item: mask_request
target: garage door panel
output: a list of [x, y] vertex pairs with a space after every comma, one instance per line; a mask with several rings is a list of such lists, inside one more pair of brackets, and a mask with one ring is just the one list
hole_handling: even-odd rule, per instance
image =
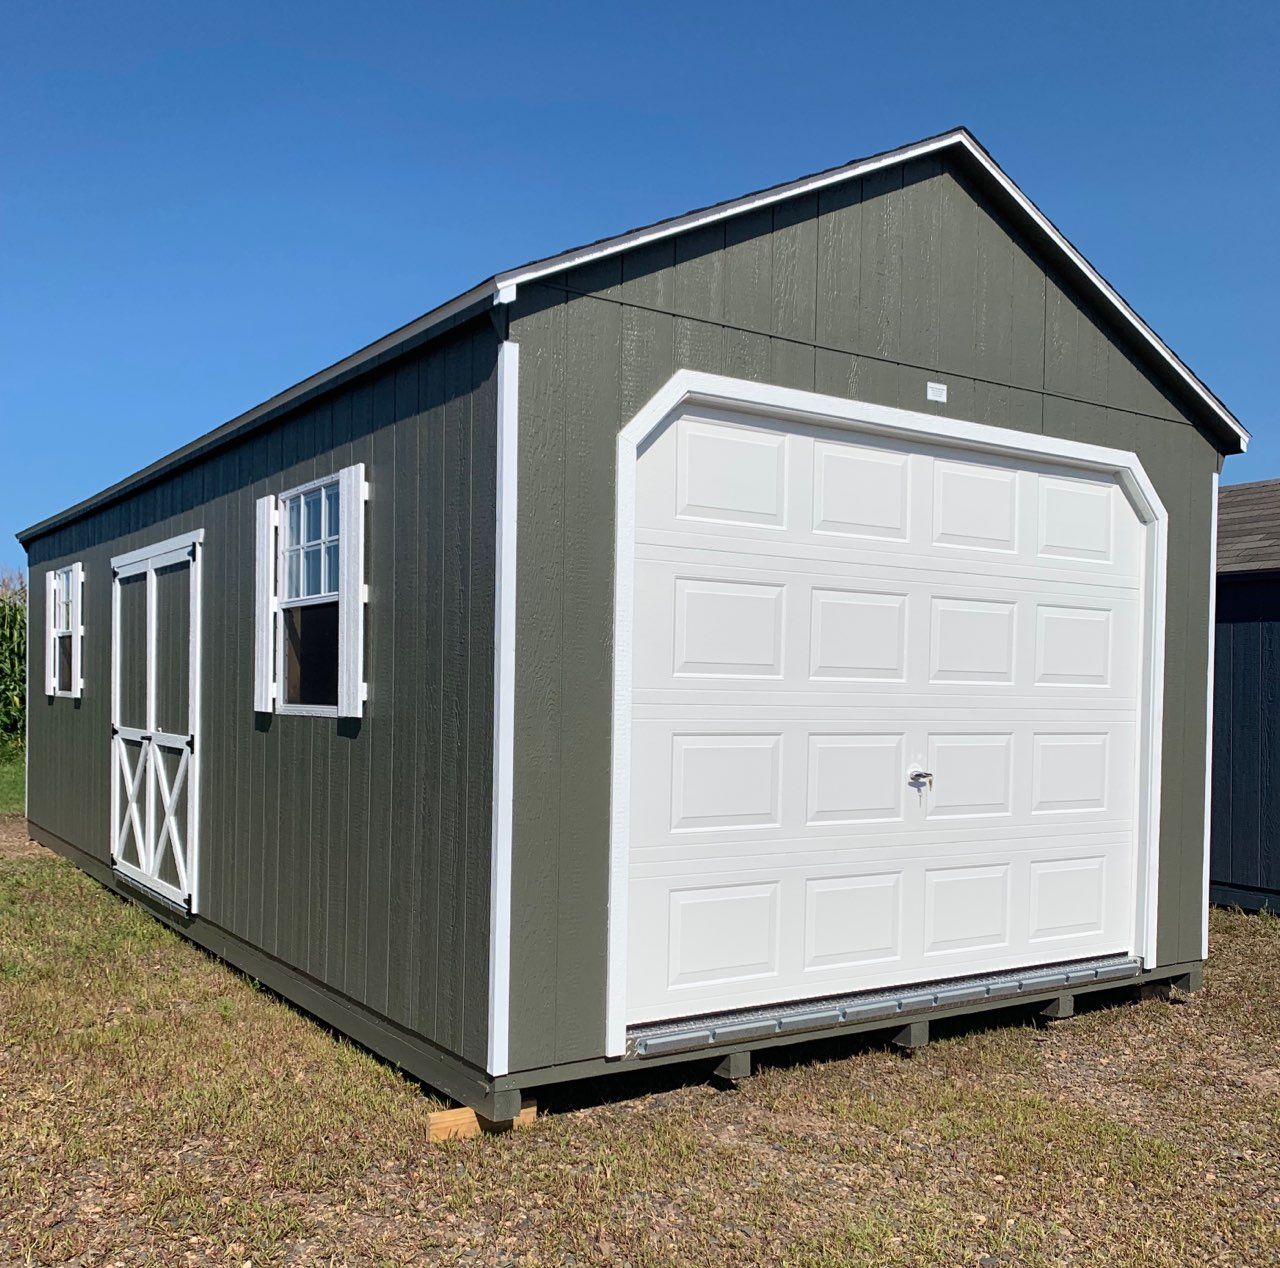
[[630, 939], [634, 967], [630, 1008], [634, 1022], [891, 985], [1123, 951], [1132, 935], [1109, 880], [1116, 861], [1102, 850], [1076, 856], [1042, 850], [1036, 855], [1009, 859], [989, 853], [971, 854], [960, 865], [944, 856], [929, 856], [892, 869], [879, 860], [810, 870], [800, 866], [690, 873], [671, 884], [641, 877], [633, 882]]
[[933, 774], [933, 784], [924, 792], [926, 818], [931, 820], [999, 816], [1013, 814], [1013, 773], [1014, 735], [1009, 732], [983, 732], [949, 733], [931, 733], [928, 742], [928, 768]]
[[1142, 530], [1114, 479], [1004, 458], [984, 459], [922, 443], [914, 446], [799, 425], [780, 425], [767, 431], [713, 411], [679, 420], [646, 445], [637, 473], [637, 532], [673, 530], [692, 539], [724, 533], [740, 539], [793, 541], [799, 546], [886, 552], [938, 549], [981, 566], [1032, 560], [1040, 568], [1076, 570], [1088, 578], [1117, 572], [1136, 580], [1141, 570]]
[[678, 562], [701, 557], [703, 552], [716, 552], [717, 561], [727, 568], [780, 568], [790, 575], [805, 573], [845, 580], [852, 565], [868, 578], [899, 579], [904, 568], [921, 578], [949, 586], [961, 577], [992, 586], [1053, 594], [1062, 586], [1080, 585], [1130, 599], [1140, 587], [1140, 575], [1109, 568], [1090, 569], [1069, 559], [992, 555], [984, 552], [942, 551], [930, 548], [923, 533], [905, 544], [843, 540], [811, 534], [801, 538], [774, 531], [753, 534], [717, 529], [715, 525], [700, 525], [701, 531], [650, 529], [637, 534], [637, 558]]
[[811, 975], [814, 971], [852, 968], [901, 959], [903, 880], [902, 872], [877, 872], [868, 874], [805, 878], [805, 972]]
[[910, 531], [909, 455], [818, 440], [813, 444], [813, 530], [820, 534], [887, 541], [906, 541]]
[[635, 639], [635, 690], [775, 690], [780, 693], [852, 691], [870, 701], [876, 691], [890, 691], [907, 706], [914, 694], [933, 700], [992, 686], [1011, 698], [1021, 694], [1088, 707], [1101, 695], [1137, 695], [1139, 610], [1131, 595], [1068, 594], [1060, 584], [1025, 594], [1021, 591], [899, 572], [893, 579], [858, 578], [859, 584], [832, 585], [837, 578], [771, 569], [730, 570], [712, 552], [684, 561], [639, 559], [636, 569], [636, 597], [644, 619]]
[[810, 657], [808, 678], [824, 680], [906, 682], [907, 669], [907, 594], [903, 592], [839, 589], [812, 587], [810, 591], [809, 637]]
[[[795, 719], [774, 718], [774, 731], [735, 727], [712, 707], [681, 719], [639, 717], [632, 726], [635, 761], [669, 772], [664, 785], [652, 780], [634, 811], [632, 850], [638, 852], [688, 838], [726, 840], [745, 852], [784, 840], [801, 849], [806, 839], [847, 838], [851, 845], [885, 837], [906, 844], [1010, 831], [1030, 836], [1101, 830], [1112, 824], [1132, 825], [1136, 732], [1132, 721], [1104, 723], [1091, 719], [1046, 721], [1043, 711], [1024, 720], [985, 721], [961, 710], [951, 726], [904, 725], [900, 715], [858, 723], [804, 715]], [[907, 783], [912, 766], [931, 772], [927, 786]], [[759, 709], [746, 709], [743, 721], [759, 723]]]
[[675, 512], [676, 519], [708, 520], [716, 523], [780, 527], [786, 523], [786, 499], [787, 450], [786, 437], [737, 426], [690, 423], [681, 428]]
[[1100, 935], [1107, 925], [1107, 860], [1104, 855], [1036, 860], [1030, 864], [1029, 938], [1033, 943]]
[[674, 592], [674, 675], [688, 677], [709, 676], [738, 678], [781, 677], [785, 585], [676, 576]]
[[977, 829], [966, 832], [895, 832], [888, 826], [881, 832], [842, 832], [829, 825], [800, 837], [775, 836], [746, 840], [723, 836], [682, 836], [648, 846], [634, 854], [633, 878], [674, 880], [722, 869], [729, 863], [746, 874], [795, 867], [811, 869], [900, 865], [905, 860], [950, 864], [982, 851], [1001, 860], [1027, 858], [1056, 850], [1076, 856], [1101, 851], [1111, 858], [1132, 857], [1125, 823], [1113, 819], [1089, 827], [1072, 825], [1066, 830], [1045, 824], [1031, 828]]
[[1061, 685], [1106, 688], [1112, 685], [1114, 674], [1112, 649], [1113, 641], [1113, 611], [1108, 607], [1088, 607], [1083, 605], [1036, 604], [1035, 685]]
[[672, 832], [728, 830], [743, 827], [775, 827], [780, 825], [781, 787], [781, 735], [765, 733], [684, 733], [671, 736], [671, 828]]
[[905, 734], [901, 733], [850, 733], [810, 732], [807, 736], [807, 791], [805, 825], [902, 822], [904, 809]]
[[994, 468], [971, 462], [938, 461], [933, 464], [932, 544], [946, 548], [961, 547], [1012, 554], [1018, 550], [1018, 473], [1014, 470]]
[[1133, 720], [1135, 697], [1100, 693], [1084, 698], [1064, 690], [992, 692], [979, 685], [967, 689], [938, 685], [929, 704], [925, 693], [902, 694], [867, 683], [860, 691], [837, 680], [811, 684], [808, 690], [780, 692], [764, 684], [726, 692], [718, 683], [692, 683], [686, 691], [650, 689], [636, 693], [636, 716], [654, 720], [758, 718], [762, 706], [779, 719], [847, 717], [853, 697], [861, 720], [891, 719], [905, 721], [965, 717], [1035, 721], [1049, 716], [1056, 721], [1128, 724]]
[[1017, 646], [1017, 604], [990, 599], [934, 597], [930, 601], [930, 649], [929, 680], [930, 684], [966, 682], [994, 685], [1014, 683]]
[[1111, 737], [1107, 731], [1094, 732], [1036, 732], [1032, 741], [1032, 815], [1107, 811], [1109, 786], [1124, 782], [1111, 776]]
[[674, 987], [709, 987], [755, 978], [776, 976], [779, 970], [779, 917], [780, 883], [772, 882], [706, 886], [673, 890], [669, 895], [668, 944], [669, 986]]
[[[861, 438], [799, 425], [757, 425], [708, 412], [666, 429], [642, 452], [637, 470], [628, 1017], [633, 1022], [1133, 950], [1135, 926], [1135, 833], [1143, 530], [1117, 483], [1045, 465]], [[913, 767], [933, 778], [911, 784]]]

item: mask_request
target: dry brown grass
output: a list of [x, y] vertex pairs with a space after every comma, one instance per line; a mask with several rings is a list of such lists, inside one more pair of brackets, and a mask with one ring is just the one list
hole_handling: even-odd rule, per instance
[[0, 849], [0, 1261], [19, 1263], [349, 1263], [837, 1265], [1256, 1264], [1280, 1261], [1280, 920], [1215, 912], [1208, 987], [1192, 1000], [1097, 1009], [1043, 1032], [1018, 1023], [959, 1031], [911, 1058], [848, 1044], [775, 1059], [737, 1092], [717, 1092], [688, 1072], [559, 1091], [530, 1131], [429, 1147], [425, 1119], [436, 1103], [417, 1086], [248, 983], [46, 853]]

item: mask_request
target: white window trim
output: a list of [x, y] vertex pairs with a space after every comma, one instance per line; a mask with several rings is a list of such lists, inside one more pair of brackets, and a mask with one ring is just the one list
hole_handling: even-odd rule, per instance
[[[45, 677], [46, 695], [51, 698], [81, 699], [84, 688], [83, 657], [84, 617], [84, 565], [77, 561], [46, 572], [46, 602], [45, 625], [46, 667]], [[57, 640], [69, 634], [71, 638], [72, 653], [71, 662], [72, 686], [66, 689], [58, 688], [57, 661]], [[57, 619], [59, 578], [64, 574], [68, 575], [71, 589], [69, 625], [66, 629], [59, 625]]]
[[[364, 654], [364, 610], [369, 598], [364, 576], [365, 522], [370, 491], [361, 462], [258, 500], [255, 545], [256, 556], [255, 653], [255, 711], [302, 717], [333, 718], [361, 716], [368, 686], [363, 680]], [[285, 531], [285, 506], [291, 498], [335, 484], [340, 487], [339, 584], [338, 593], [286, 600], [281, 593], [287, 582]], [[283, 609], [322, 604], [337, 603], [339, 610], [339, 703], [333, 706], [292, 703], [283, 700], [285, 656]], [[359, 689], [344, 692], [344, 679], [355, 674]], [[270, 547], [264, 551], [264, 537], [269, 537]]]
[[[289, 608], [330, 604], [341, 605], [342, 582], [341, 537], [339, 537], [340, 571], [338, 593], [288, 599], [284, 593], [288, 583], [287, 566], [287, 505], [294, 498], [341, 483], [340, 472], [335, 473], [286, 490], [277, 496], [275, 508], [275, 560], [274, 613], [273, 677], [275, 684], [276, 713], [286, 716], [323, 717], [338, 718], [338, 705], [331, 706], [291, 703], [284, 699], [285, 668], [286, 664], [284, 611]], [[339, 626], [339, 662], [342, 656], [341, 641], [342, 632]], [[323, 536], [321, 569], [323, 574]]]
[[642, 443], [685, 409], [700, 406], [765, 417], [770, 420], [849, 429], [864, 434], [955, 445], [1022, 459], [1044, 460], [1115, 475], [1145, 529], [1145, 572], [1149, 579], [1143, 621], [1142, 705], [1139, 710], [1141, 783], [1137, 808], [1136, 890], [1139, 900], [1134, 949], [1147, 969], [1157, 965], [1159, 846], [1168, 514], [1135, 453], [1034, 433], [1029, 433], [682, 368], [669, 379], [618, 434], [617, 446], [611, 814], [606, 983], [605, 1054], [613, 1058], [625, 1054], [631, 787], [631, 734], [636, 486], [637, 461]]

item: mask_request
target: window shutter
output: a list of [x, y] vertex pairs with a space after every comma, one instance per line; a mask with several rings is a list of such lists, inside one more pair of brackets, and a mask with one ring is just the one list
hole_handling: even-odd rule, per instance
[[275, 599], [277, 499], [273, 496], [258, 498], [256, 505], [254, 672], [254, 708], [256, 712], [273, 712], [275, 700]]
[[57, 589], [56, 574], [51, 571], [46, 573], [45, 648], [45, 694], [52, 697], [56, 691], [56, 644], [54, 633], [56, 622], [56, 593]]
[[82, 563], [78, 562], [72, 565], [71, 582], [70, 620], [72, 640], [71, 696], [81, 698], [83, 690], [83, 596], [84, 568]]
[[340, 717], [362, 717], [364, 697], [364, 617], [365, 595], [364, 567], [365, 545], [365, 504], [368, 494], [362, 462], [339, 471], [340, 524], [338, 713]]

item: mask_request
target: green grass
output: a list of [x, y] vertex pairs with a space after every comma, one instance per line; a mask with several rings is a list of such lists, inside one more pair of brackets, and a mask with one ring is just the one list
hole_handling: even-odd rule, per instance
[[25, 765], [23, 748], [18, 744], [0, 740], [0, 816], [23, 814], [24, 808]]
[[1280, 1249], [1280, 919], [1214, 912], [1207, 988], [1195, 998], [1094, 1009], [1044, 1031], [1010, 1021], [951, 1033], [909, 1058], [864, 1044], [773, 1057], [734, 1093], [712, 1090], [698, 1071], [545, 1093], [536, 1125], [519, 1133], [435, 1146], [427, 1142], [427, 1116], [440, 1103], [420, 1087], [248, 982], [44, 851], [0, 853], [0, 1244], [4, 1263], [594, 1264], [743, 1266], [986, 1265], [1003, 1268], [1277, 1262]]

